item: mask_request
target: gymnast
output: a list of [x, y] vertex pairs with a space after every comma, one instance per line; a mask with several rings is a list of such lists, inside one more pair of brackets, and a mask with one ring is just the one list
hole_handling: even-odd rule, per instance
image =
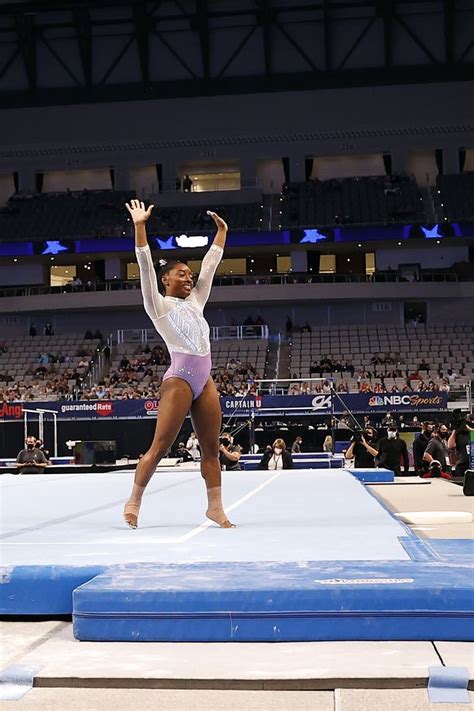
[[163, 377], [156, 429], [152, 445], [137, 464], [132, 493], [124, 508], [124, 519], [131, 528], [137, 528], [139, 511], [143, 494], [160, 461], [174, 442], [189, 411], [201, 450], [201, 474], [205, 481], [208, 499], [207, 517], [223, 528], [234, 528], [223, 510], [221, 494], [221, 471], [219, 459], [219, 437], [221, 426], [221, 410], [218, 392], [210, 373], [211, 363], [209, 328], [202, 312], [209, 297], [214, 274], [222, 257], [228, 229], [226, 222], [214, 212], [208, 212], [218, 228], [212, 245], [204, 258], [197, 283], [193, 287], [193, 274], [187, 265], [178, 260], [171, 260], [163, 264], [156, 275], [147, 240], [145, 224], [150, 216], [154, 206], [145, 207], [143, 202], [132, 200], [126, 206], [133, 220], [135, 228], [135, 249], [140, 272], [141, 287], [145, 309], [155, 328], [165, 341], [171, 356], [171, 364]]

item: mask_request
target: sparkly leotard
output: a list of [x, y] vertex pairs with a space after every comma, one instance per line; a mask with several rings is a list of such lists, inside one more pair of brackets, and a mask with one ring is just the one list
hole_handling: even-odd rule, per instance
[[163, 380], [173, 377], [184, 379], [190, 385], [194, 400], [199, 397], [210, 375], [211, 363], [209, 327], [203, 315], [203, 309], [209, 297], [214, 275], [223, 253], [223, 249], [216, 245], [212, 245], [203, 260], [197, 284], [185, 299], [161, 295], [158, 290], [156, 273], [153, 264], [149, 247], [136, 247], [135, 251], [140, 271], [141, 285], [145, 310], [158, 333], [163, 337], [171, 356], [171, 365], [164, 375]]

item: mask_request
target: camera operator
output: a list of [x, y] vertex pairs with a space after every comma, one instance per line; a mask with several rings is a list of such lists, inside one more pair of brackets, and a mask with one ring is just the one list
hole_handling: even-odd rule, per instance
[[346, 458], [350, 459], [354, 458], [354, 464], [355, 468], [375, 468], [375, 458], [379, 452], [375, 446], [377, 442], [377, 438], [375, 430], [371, 426], [362, 431], [356, 430], [351, 440], [351, 443], [346, 453]]
[[401, 475], [401, 459], [403, 459], [404, 473], [409, 474], [409, 459], [407, 445], [405, 441], [400, 439], [398, 433], [397, 425], [389, 425], [387, 429], [387, 436], [381, 439], [378, 444], [378, 462], [380, 467], [384, 467], [393, 471], [397, 477]]
[[[440, 476], [449, 479], [453, 478], [450, 476], [451, 466], [447, 441], [449, 437], [448, 429], [445, 423], [439, 423], [435, 426], [433, 435], [428, 443], [423, 456], [423, 461], [428, 463], [429, 469], [428, 473], [424, 475], [426, 478]], [[433, 467], [434, 463], [439, 463], [439, 466]]]
[[240, 471], [241, 467], [239, 463], [242, 451], [242, 448], [238, 445], [234, 445], [229, 434], [225, 433], [220, 437], [219, 452], [219, 457], [221, 465], [221, 469], [225, 469], [229, 471]]
[[42, 473], [47, 466], [48, 462], [43, 452], [35, 447], [36, 439], [34, 436], [29, 435], [26, 439], [26, 449], [21, 450], [18, 454], [16, 464], [20, 474], [35, 474]]
[[420, 476], [426, 473], [428, 469], [428, 463], [423, 460], [424, 453], [433, 433], [434, 423], [426, 421], [422, 423], [422, 431], [415, 439], [413, 443], [413, 451], [415, 472], [416, 471]]
[[474, 428], [474, 415], [469, 415], [454, 422], [454, 428], [447, 442], [447, 446], [449, 450], [455, 450], [456, 456], [456, 460], [454, 472], [454, 476], [459, 477], [463, 477], [470, 464], [470, 433]]

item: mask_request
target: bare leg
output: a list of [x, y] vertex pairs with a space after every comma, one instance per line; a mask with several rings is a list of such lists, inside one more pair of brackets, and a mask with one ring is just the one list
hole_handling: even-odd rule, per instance
[[180, 378], [169, 378], [163, 383], [154, 438], [151, 446], [138, 463], [135, 475], [132, 493], [124, 508], [124, 517], [127, 524], [133, 528], [137, 528], [138, 516], [143, 494], [147, 485], [152, 477], [158, 464], [175, 440], [192, 403], [192, 392], [188, 383]]
[[197, 435], [201, 451], [201, 473], [206, 483], [208, 498], [208, 507], [206, 516], [223, 528], [230, 528], [235, 527], [227, 518], [222, 506], [221, 487], [221, 471], [219, 459], [219, 438], [221, 423], [221, 410], [219, 396], [213, 381], [210, 377], [199, 398], [192, 403], [191, 413], [194, 429]]

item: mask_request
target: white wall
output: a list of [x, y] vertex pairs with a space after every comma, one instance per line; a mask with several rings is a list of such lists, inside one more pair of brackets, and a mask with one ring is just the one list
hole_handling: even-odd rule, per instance
[[[257, 183], [259, 187], [261, 187], [264, 193], [280, 193], [282, 185], [285, 179], [282, 160], [281, 159], [274, 160], [257, 160]], [[293, 179], [290, 172], [290, 179], [293, 180]]]
[[31, 264], [23, 265], [14, 263], [10, 265], [0, 265], [0, 286], [8, 286], [29, 285], [38, 284], [42, 285], [44, 281], [44, 268], [42, 264]]
[[419, 249], [407, 249], [402, 246], [397, 249], [378, 249], [376, 252], [376, 269], [383, 271], [389, 268], [396, 270], [400, 264], [420, 264], [423, 269], [434, 269], [447, 268], [458, 262], [469, 262], [469, 248], [466, 246], [445, 246], [432, 244]]
[[436, 178], [438, 174], [438, 169], [436, 164], [435, 153], [434, 149], [426, 151], [414, 151], [410, 152], [407, 158], [407, 162], [406, 173], [414, 175], [418, 183], [421, 187], [436, 184]]
[[334, 178], [373, 176], [381, 176], [385, 175], [385, 171], [383, 163], [383, 158], [381, 154], [374, 154], [370, 155], [329, 156], [315, 157], [313, 165], [312, 177], [317, 177], [321, 180], [326, 180]]
[[87, 189], [92, 190], [111, 189], [112, 187], [109, 169], [85, 169], [81, 170], [49, 171], [44, 174], [43, 193], [69, 190], [76, 191]]
[[467, 149], [466, 152], [466, 157], [465, 162], [464, 171], [468, 172], [469, 171], [474, 171], [474, 149]]
[[158, 186], [157, 174], [155, 165], [150, 166], [144, 166], [132, 168], [130, 171], [130, 189], [136, 191], [137, 195], [141, 198], [150, 196], [153, 193], [157, 192]]
[[8, 174], [4, 175], [0, 175], [0, 205], [5, 204], [9, 198], [13, 195], [15, 191], [13, 177], [13, 173], [9, 172]]

